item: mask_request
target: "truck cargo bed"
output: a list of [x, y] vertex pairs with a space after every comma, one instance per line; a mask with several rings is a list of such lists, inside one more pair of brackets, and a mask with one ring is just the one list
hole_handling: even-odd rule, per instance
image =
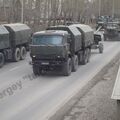
[[6, 24], [4, 25], [9, 32], [10, 33], [10, 37], [9, 38], [12, 44], [11, 43], [11, 47], [16, 47], [14, 46], [20, 45], [26, 43], [28, 43], [31, 36], [30, 37], [31, 30], [28, 26], [24, 24], [17, 23], [15, 24]]
[[82, 46], [85, 47], [89, 46], [94, 43], [94, 33], [93, 29], [89, 26], [84, 24], [72, 24], [74, 25], [70, 25], [76, 27], [82, 34]]

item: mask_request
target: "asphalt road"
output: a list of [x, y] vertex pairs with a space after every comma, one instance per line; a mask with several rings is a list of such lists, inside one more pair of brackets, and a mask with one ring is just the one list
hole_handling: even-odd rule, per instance
[[3, 120], [47, 120], [61, 107], [80, 90], [85, 85], [109, 62], [113, 59], [118, 52], [120, 52], [120, 42], [106, 42], [104, 43], [105, 47], [104, 54], [99, 54], [97, 50], [93, 50], [91, 58], [90, 63], [84, 66], [80, 66], [77, 72], [73, 73], [72, 74], [72, 75], [68, 77], [64, 77], [59, 75], [47, 75], [36, 77], [34, 76], [32, 72], [32, 68], [28, 63], [30, 59], [28, 55], [26, 60], [18, 62], [19, 63], [8, 63], [1, 69], [0, 70], [0, 119]]

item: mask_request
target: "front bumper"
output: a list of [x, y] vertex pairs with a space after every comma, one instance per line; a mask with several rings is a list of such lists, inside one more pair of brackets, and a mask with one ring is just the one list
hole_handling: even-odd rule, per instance
[[51, 70], [49, 71], [54, 70], [61, 70], [63, 68], [65, 61], [61, 61], [49, 60], [34, 60], [33, 62], [32, 60], [32, 65], [39, 66], [40, 69], [43, 70]]
[[35, 61], [32, 61], [33, 66], [34, 65], [43, 66], [58, 66], [64, 64], [64, 61], [52, 61], [44, 60], [46, 61], [41, 60], [37, 61], [39, 60]]

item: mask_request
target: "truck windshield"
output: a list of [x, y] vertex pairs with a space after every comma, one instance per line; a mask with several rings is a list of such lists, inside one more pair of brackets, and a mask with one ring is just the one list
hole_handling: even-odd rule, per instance
[[61, 45], [62, 43], [62, 41], [63, 37], [58, 35], [53, 35], [55, 36], [49, 35], [41, 35], [39, 36], [34, 36], [33, 39], [33, 45], [50, 45], [48, 44], [52, 45], [50, 44], [55, 45]]

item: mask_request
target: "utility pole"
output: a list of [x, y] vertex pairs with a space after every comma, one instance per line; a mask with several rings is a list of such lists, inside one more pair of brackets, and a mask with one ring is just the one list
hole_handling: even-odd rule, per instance
[[3, 8], [4, 18], [6, 21], [6, 9], [5, 4], [5, 0], [3, 2]]
[[113, 0], [112, 9], [112, 16], [114, 19], [115, 8], [115, 4], [114, 0]]
[[25, 22], [24, 21], [24, 0], [21, 0], [21, 23]]
[[99, 0], [99, 16], [101, 16], [101, 0]]

